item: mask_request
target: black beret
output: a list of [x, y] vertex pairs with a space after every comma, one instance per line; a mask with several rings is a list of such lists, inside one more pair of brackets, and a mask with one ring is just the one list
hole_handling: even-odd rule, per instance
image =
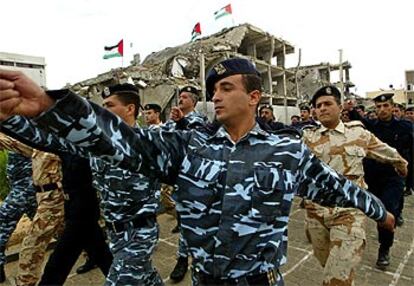
[[299, 105], [299, 109], [302, 110], [308, 110], [306, 111], [310, 112], [310, 107], [307, 103], [303, 103]]
[[154, 110], [155, 112], [159, 112], [160, 114], [161, 110], [161, 106], [157, 104], [151, 103], [147, 104], [146, 104], [143, 109], [146, 110]]
[[206, 89], [208, 94], [211, 99], [214, 93], [214, 87], [215, 83], [226, 77], [238, 74], [249, 74], [256, 75], [260, 77], [260, 74], [252, 63], [248, 60], [240, 58], [231, 58], [233, 59], [228, 59], [220, 62], [213, 67], [208, 73], [206, 79]]
[[385, 102], [391, 99], [395, 95], [392, 93], [384, 93], [379, 95], [374, 98], [373, 99], [374, 102]]
[[104, 88], [101, 95], [104, 99], [116, 93], [132, 93], [137, 95], [138, 97], [139, 95], [139, 91], [137, 87], [131, 84], [127, 83], [123, 84], [118, 84], [113, 86], [107, 87]]
[[272, 111], [273, 113], [273, 109], [272, 106], [268, 105], [264, 105], [259, 108], [259, 113], [264, 109], [268, 109]]
[[188, 85], [180, 89], [180, 95], [183, 92], [187, 92], [192, 93], [196, 95], [200, 94], [199, 93], [199, 90], [197, 89], [193, 86]]
[[324, 96], [334, 96], [339, 102], [341, 99], [341, 93], [337, 87], [333, 85], [328, 85], [320, 88], [316, 91], [312, 97], [311, 102], [311, 103], [315, 108], [316, 104], [316, 101], [319, 97]]

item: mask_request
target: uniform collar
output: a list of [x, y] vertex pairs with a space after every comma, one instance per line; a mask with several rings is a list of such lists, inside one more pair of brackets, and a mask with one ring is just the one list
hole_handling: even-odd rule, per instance
[[[266, 137], [270, 136], [270, 134], [261, 128], [259, 124], [256, 122], [254, 126], [241, 140], [243, 140], [243, 138], [247, 138], [249, 136], [254, 136], [258, 137], [263, 136], [261, 137]], [[216, 133], [208, 138], [208, 140], [210, 140], [216, 138], [226, 138], [232, 141], [230, 138], [231, 138], [229, 134], [226, 130], [223, 125], [221, 126], [220, 126]]]
[[[345, 132], [345, 126], [344, 124], [340, 119], [339, 123], [333, 130], [339, 133], [344, 134]], [[329, 130], [328, 128], [322, 125], [321, 124], [320, 131], [322, 133], [323, 133]]]

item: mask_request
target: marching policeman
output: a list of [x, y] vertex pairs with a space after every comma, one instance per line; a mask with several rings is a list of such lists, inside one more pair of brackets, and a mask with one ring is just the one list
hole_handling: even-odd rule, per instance
[[[219, 62], [208, 74], [206, 84], [208, 92], [212, 97], [217, 118], [223, 125], [213, 133], [202, 129], [170, 132], [162, 130], [134, 130], [112, 114], [68, 91], [45, 92], [21, 73], [0, 71], [0, 102], [5, 107], [0, 113], [3, 126], [35, 141], [46, 143], [45, 137], [51, 139], [48, 144], [86, 154], [94, 154], [121, 167], [139, 171], [151, 177], [159, 177], [165, 182], [177, 185], [177, 210], [181, 215], [183, 232], [193, 259], [193, 284], [198, 285], [283, 285], [283, 279], [277, 269], [286, 261], [287, 226], [293, 195], [298, 194], [321, 204], [356, 207], [389, 229], [393, 229], [394, 219], [378, 199], [335, 172], [315, 157], [299, 138], [289, 134], [272, 134], [260, 128], [255, 119], [256, 108], [261, 98], [261, 80], [258, 72], [250, 61], [235, 58]], [[27, 119], [22, 117], [10, 117], [15, 114], [36, 117], [30, 120], [39, 127], [28, 125]]]
[[[383, 142], [396, 149], [404, 159], [408, 160], [409, 168], [412, 164], [413, 152], [413, 126], [408, 121], [402, 120], [397, 120], [393, 115], [393, 93], [386, 93], [378, 96], [373, 99], [375, 104], [376, 112], [379, 119], [371, 120], [360, 117], [353, 109], [351, 112], [351, 118], [361, 120], [369, 131], [370, 131]], [[387, 210], [397, 217], [401, 216], [401, 198], [403, 197], [404, 183], [404, 179], [396, 171], [393, 167], [382, 163], [368, 159], [364, 162], [365, 178], [371, 192], [376, 195], [384, 204]], [[389, 251], [393, 244], [394, 238], [394, 231], [378, 226], [378, 239], [380, 244], [376, 266], [384, 271], [390, 263]]]
[[[366, 129], [360, 121], [354, 121], [345, 123], [340, 120], [342, 107], [340, 91], [334, 86], [327, 85], [317, 90], [312, 98], [312, 104], [322, 126], [304, 127], [304, 141], [315, 155], [339, 173], [363, 188], [367, 188], [364, 178], [363, 163], [364, 156], [380, 162], [390, 164], [398, 170], [403, 175], [407, 175], [407, 163], [398, 153], [395, 149], [382, 142]], [[365, 216], [360, 210], [353, 208], [325, 207], [313, 202], [305, 200], [306, 214], [306, 225], [310, 236], [315, 256], [323, 267], [323, 285], [354, 285], [355, 269], [361, 259], [366, 244], [365, 231]]]

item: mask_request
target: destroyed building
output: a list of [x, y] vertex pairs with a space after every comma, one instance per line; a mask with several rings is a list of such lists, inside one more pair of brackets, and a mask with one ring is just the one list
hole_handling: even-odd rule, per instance
[[[249, 24], [243, 24], [238, 26], [227, 28], [215, 34], [175, 47], [169, 47], [148, 55], [141, 64], [137, 54], [130, 66], [111, 70], [96, 77], [74, 84], [71, 88], [82, 95], [99, 101], [99, 94], [105, 86], [127, 82], [133, 83], [140, 87], [140, 95], [143, 104], [150, 103], [157, 103], [162, 107], [164, 114], [168, 114], [171, 106], [177, 105], [178, 91], [183, 85], [190, 84], [194, 85], [202, 91], [202, 100], [196, 108], [212, 118], [213, 114], [213, 107], [206, 102], [205, 86], [205, 75], [212, 66], [224, 59], [232, 57], [239, 57], [246, 58], [254, 62], [262, 77], [264, 91], [261, 103], [272, 105], [277, 119], [286, 123], [290, 121], [290, 116], [298, 113], [297, 105], [313, 91], [321, 82], [330, 81], [329, 72], [337, 67], [329, 64], [320, 67], [292, 69], [287, 69], [285, 65], [286, 55], [294, 53], [294, 47], [289, 43]], [[317, 74], [309, 75], [316, 70]]]
[[[203, 100], [205, 97], [203, 85], [206, 72], [214, 65], [221, 60], [232, 57], [243, 57], [252, 60], [261, 74], [263, 79], [264, 94], [263, 102], [273, 105], [288, 106], [295, 107], [297, 103], [297, 97], [288, 97], [286, 87], [287, 78], [294, 76], [293, 72], [285, 68], [285, 55], [294, 53], [294, 47], [287, 42], [249, 24], [244, 24], [228, 28], [210, 36], [175, 47], [170, 47], [147, 56], [142, 63], [136, 62], [128, 67], [114, 69], [108, 72], [99, 75], [95, 78], [90, 79], [74, 84], [71, 88], [89, 98], [98, 98], [97, 96], [102, 90], [104, 86], [133, 81], [140, 88], [142, 103], [158, 103], [167, 113], [171, 106], [177, 103], [177, 89], [186, 84], [192, 84], [200, 88], [203, 92]], [[201, 103], [201, 109], [207, 110], [207, 103]]]
[[[341, 64], [322, 63], [317, 65], [299, 66], [300, 67], [290, 69], [296, 76], [288, 78], [287, 85], [287, 93], [291, 98], [295, 93], [299, 104], [303, 102], [309, 102], [312, 96], [317, 89], [325, 85], [330, 84], [336, 85], [339, 89], [344, 91], [344, 98], [355, 97], [355, 94], [351, 93], [350, 88], [354, 87], [354, 85], [350, 80], [350, 73], [349, 71], [352, 67], [350, 63], [346, 61]], [[333, 82], [331, 73], [336, 71], [341, 72], [341, 68], [346, 76], [344, 81]]]

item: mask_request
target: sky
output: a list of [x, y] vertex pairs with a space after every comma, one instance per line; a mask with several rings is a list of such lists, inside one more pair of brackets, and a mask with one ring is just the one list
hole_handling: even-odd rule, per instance
[[[351, 79], [356, 85], [356, 93], [362, 95], [366, 92], [386, 88], [391, 84], [396, 88], [403, 87], [405, 83], [405, 70], [414, 70], [414, 0], [378, 0], [374, 1], [352, 0], [343, 1], [335, 0], [210, 0], [206, 1], [186, 0], [165, 1], [111, 0], [2, 0], [0, 6], [0, 52], [18, 53], [45, 57], [47, 66], [46, 71], [48, 88], [60, 88], [67, 83], [73, 83], [94, 77], [113, 68], [129, 64], [133, 54], [140, 53], [142, 60], [152, 52], [182, 44], [190, 40], [193, 26], [200, 21], [203, 35], [210, 35], [233, 23], [237, 24], [248, 23], [287, 41], [295, 47], [295, 53], [287, 56], [286, 67], [297, 66], [299, 47], [302, 51], [301, 65], [318, 64], [322, 62], [339, 63], [339, 49], [343, 49], [343, 60], [348, 60], [352, 65], [350, 72]], [[116, 45], [120, 39], [124, 39], [125, 53], [123, 61], [119, 58], [103, 60], [104, 46]], [[214, 12], [231, 2], [234, 18], [214, 21]]]

